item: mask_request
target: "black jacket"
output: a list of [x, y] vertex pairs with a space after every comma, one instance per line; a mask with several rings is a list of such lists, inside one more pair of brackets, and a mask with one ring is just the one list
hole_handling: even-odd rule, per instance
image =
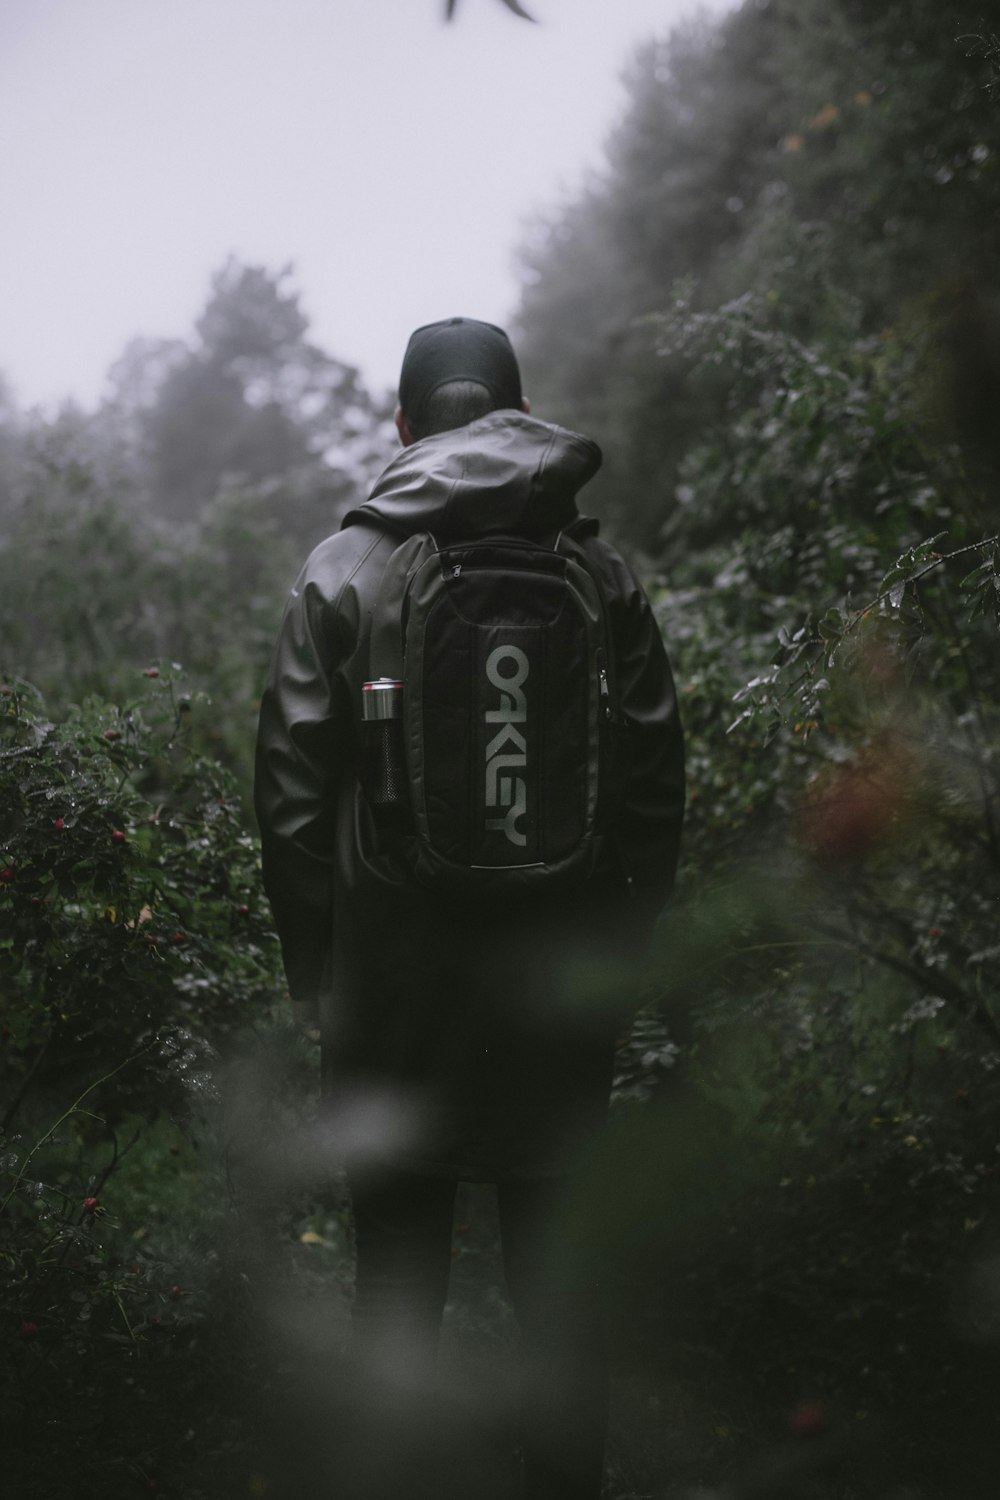
[[[498, 533], [550, 538], [577, 518], [576, 493], [600, 467], [600, 450], [588, 439], [513, 411], [501, 411], [405, 448], [384, 471], [370, 497], [310, 556], [289, 598], [260, 712], [255, 792], [266, 890], [274, 911], [292, 999], [319, 1007], [326, 1059], [335, 1078], [370, 1079], [443, 1093], [476, 1094], [476, 1109], [493, 1090], [501, 1115], [513, 1080], [502, 1075], [508, 1064], [523, 1082], [525, 1056], [554, 1049], [564, 1057], [570, 990], [579, 991], [582, 971], [607, 973], [616, 953], [640, 943], [673, 884], [684, 801], [682, 739], [669, 664], [647, 599], [619, 554], [594, 534], [585, 545], [603, 580], [614, 650], [620, 713], [625, 721], [626, 775], [613, 861], [573, 913], [511, 908], [500, 918], [469, 903], [366, 885], [356, 854], [353, 820], [357, 791], [356, 717], [367, 660], [367, 630], [386, 559], [404, 536], [429, 530], [441, 541]], [[538, 1144], [513, 1147], [501, 1121], [478, 1123], [493, 1145], [463, 1144], [454, 1109], [450, 1145], [438, 1139], [426, 1157], [476, 1175], [533, 1169]], [[598, 1034], [602, 1091], [615, 1021], [596, 1001], [590, 1023], [576, 1029], [594, 1057]], [[537, 1008], [524, 992], [565, 993], [544, 1025], [547, 1041], [539, 1041]], [[595, 1071], [576, 1056], [568, 1075], [593, 1097]], [[491, 1055], [500, 1072], [485, 1085], [469, 1054]]]

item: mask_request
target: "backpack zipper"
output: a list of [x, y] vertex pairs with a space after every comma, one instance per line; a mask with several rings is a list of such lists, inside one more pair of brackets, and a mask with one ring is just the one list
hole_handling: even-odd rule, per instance
[[597, 652], [598, 682], [601, 711], [605, 720], [611, 720], [612, 714], [607, 669], [605, 664], [603, 651]]

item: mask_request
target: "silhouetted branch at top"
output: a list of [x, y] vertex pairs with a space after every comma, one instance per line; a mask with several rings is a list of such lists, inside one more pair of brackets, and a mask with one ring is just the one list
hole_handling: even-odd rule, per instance
[[[520, 4], [519, 0], [500, 0], [512, 13], [530, 22], [535, 20]], [[445, 19], [449, 21], [455, 16], [458, 0], [446, 0]]]

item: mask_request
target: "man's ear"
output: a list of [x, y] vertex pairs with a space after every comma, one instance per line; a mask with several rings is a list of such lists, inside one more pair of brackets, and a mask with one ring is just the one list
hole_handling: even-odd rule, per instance
[[416, 441], [411, 432], [406, 418], [401, 407], [397, 406], [394, 415], [394, 422], [403, 448], [411, 446]]
[[521, 409], [524, 414], [530, 414], [530, 403], [527, 397], [523, 397], [521, 403]]

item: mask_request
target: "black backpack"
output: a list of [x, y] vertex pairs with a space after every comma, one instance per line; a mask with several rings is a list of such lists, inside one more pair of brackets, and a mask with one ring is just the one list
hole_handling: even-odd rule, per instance
[[604, 592], [581, 539], [593, 523], [581, 522], [548, 543], [514, 536], [492, 536], [440, 545], [430, 533], [414, 534], [395, 549], [386, 565], [374, 609], [361, 717], [361, 780], [371, 825], [358, 831], [382, 877], [469, 889], [474, 883], [492, 890], [585, 880], [598, 863], [614, 785], [615, 683]]

